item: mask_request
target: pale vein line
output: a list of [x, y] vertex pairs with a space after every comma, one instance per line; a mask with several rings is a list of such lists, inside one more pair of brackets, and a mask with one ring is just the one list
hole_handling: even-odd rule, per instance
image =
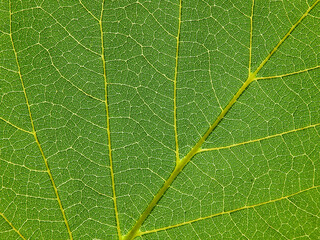
[[[51, 55], [48, 49], [43, 46], [43, 45], [39, 43], [39, 45], [43, 47], [47, 52], [49, 54], [50, 60], [52, 65], [63, 79], [64, 79], [81, 92], [87, 96], [98, 101], [103, 102], [105, 102], [104, 101], [86, 92], [66, 78], [55, 65], [53, 62], [52, 56]], [[99, 55], [99, 54], [88, 48], [79, 42], [76, 38], [71, 35], [65, 27], [61, 24], [48, 12], [42, 8], [39, 7], [39, 10], [40, 9], [50, 16], [51, 18], [55, 20], [58, 25], [66, 31], [69, 36], [81, 46], [85, 49], [95, 54], [95, 55]]]
[[[10, 69], [8, 69], [2, 66], [0, 66], [0, 68], [10, 72], [17, 73], [19, 73], [17, 71]], [[3, 52], [2, 50], [1, 52]]]
[[[153, 69], [168, 80], [172, 82], [173, 82], [173, 80], [166, 76], [167, 75], [161, 72], [161, 71], [157, 69], [157, 67], [152, 64], [144, 54], [144, 47], [140, 44], [142, 50], [142, 54], [141, 55]], [[131, 39], [135, 41], [135, 42], [139, 44], [134, 38], [130, 36]]]
[[[135, 58], [141, 56], [145, 59], [148, 64], [158, 73], [168, 80], [172, 82], [174, 82], [174, 80], [169, 78], [170, 77], [168, 77], [154, 66], [147, 58], [144, 54], [144, 49], [145, 47], [130, 35], [128, 35], [117, 32], [117, 33], [114, 34], [118, 35], [123, 36], [127, 38], [132, 40], [133, 41], [138, 45], [142, 48], [141, 49], [142, 53], [139, 55], [132, 57]], [[155, 49], [152, 46], [147, 46], [152, 48]]]
[[256, 73], [258, 73], [261, 69], [266, 63], [270, 58], [277, 50], [280, 46], [290, 35], [293, 31], [299, 24], [317, 4], [320, 0], [318, 0], [314, 2], [300, 18], [290, 29], [286, 34], [279, 42], [269, 54], [263, 61], [259, 66], [255, 72]]
[[[261, 217], [261, 213], [260, 215], [259, 213], [255, 208], [254, 211], [261, 219], [266, 225], [273, 230], [286, 239], [289, 240], [289, 239], [278, 230], [276, 229], [271, 225], [267, 222], [268, 221], [264, 219], [262, 215]], [[288, 201], [290, 201], [289, 198]]]
[[8, 124], [16, 128], [17, 129], [22, 131], [33, 135], [33, 133], [29, 131], [19, 127], [10, 122], [5, 119], [1, 117], [0, 118], [0, 119], [7, 123]]
[[[244, 44], [238, 39], [234, 36], [233, 37], [233, 32], [229, 33], [231, 32], [225, 28], [226, 27], [215, 18], [212, 16], [209, 17], [211, 18], [217, 23], [221, 26], [221, 27], [229, 36], [230, 37], [236, 42], [245, 48], [247, 48], [249, 47]], [[243, 64], [241, 63], [240, 63], [241, 65]], [[188, 20], [191, 21], [193, 20]], [[187, 22], [189, 21], [184, 21]]]
[[254, 73], [250, 73], [247, 79], [226, 106], [206, 132], [198, 141], [185, 157], [177, 164], [175, 168], [169, 177], [153, 198], [132, 228], [124, 238], [126, 240], [130, 240], [135, 238], [139, 234], [141, 226], [150, 213], [178, 175], [193, 157], [193, 156], [197, 154], [201, 146], [216, 127], [228, 112], [241, 95], [246, 89], [255, 79], [256, 75], [284, 41], [291, 33], [295, 28], [307, 15], [311, 10], [320, 0], [317, 0], [312, 6], [308, 8], [301, 18], [292, 26], [288, 32], [279, 42], [259, 66]]
[[[250, 240], [250, 238], [246, 236], [246, 235], [241, 228], [241, 227], [238, 226], [241, 224], [237, 224], [232, 216], [233, 215], [230, 215], [230, 219], [232, 222], [234, 226], [237, 230], [245, 239]], [[191, 226], [193, 227], [192, 223]]]
[[[33, 169], [30, 168], [25, 165], [21, 165], [10, 161], [4, 159], [0, 157], [0, 161], [2, 161], [6, 162], [6, 163], [14, 166], [18, 166], [18, 167], [27, 169], [28, 171], [42, 173], [46, 173], [46, 171], [45, 170], [41, 170]], [[2, 186], [2, 188], [6, 188], [4, 187]]]
[[316, 214], [318, 214], [317, 212], [313, 213], [299, 206], [291, 200], [289, 199], [287, 200], [291, 203], [290, 204], [294, 205], [297, 209], [307, 214], [317, 218], [319, 219], [320, 217]]
[[251, 14], [250, 17], [250, 37], [249, 54], [249, 60], [248, 73], [250, 76], [251, 72], [252, 56], [252, 45], [253, 29], [253, 20], [254, 4], [254, 0], [252, 0]]
[[103, 100], [96, 97], [86, 92], [76, 85], [71, 81], [64, 76], [58, 68], [59, 67], [56, 67], [53, 61], [53, 59], [50, 52], [49, 51], [49, 50], [40, 44], [47, 52], [50, 58], [51, 63], [53, 67], [54, 67], [61, 77], [62, 78], [69, 83], [74, 87], [85, 95], [95, 100], [102, 102], [104, 102]]
[[61, 23], [57, 21], [58, 20], [51, 15], [53, 14], [51, 14], [45, 10], [45, 9], [40, 6], [36, 7], [28, 9], [23, 9], [19, 11], [14, 12], [17, 13], [31, 10], [35, 9], [39, 9], [48, 14], [57, 24], [67, 32], [68, 36], [70, 36], [78, 45], [82, 46], [82, 47], [90, 52], [91, 52], [96, 55], [99, 56], [99, 53], [96, 52], [87, 47], [75, 38]]
[[138, 4], [144, 8], [150, 15], [151, 17], [152, 15], [153, 20], [158, 23], [158, 26], [162, 29], [169, 35], [175, 38], [177, 37], [175, 36], [169, 32], [162, 26], [158, 20], [153, 14], [153, 13], [150, 12], [143, 4], [138, 1], [137, 0], [137, 4]]
[[101, 57], [103, 68], [104, 81], [105, 101], [106, 116], [107, 128], [108, 145], [109, 159], [110, 170], [112, 189], [112, 197], [113, 201], [116, 220], [118, 237], [120, 239], [122, 239], [120, 224], [118, 213], [117, 204], [117, 200], [115, 186], [115, 180], [113, 168], [112, 150], [111, 146], [111, 142], [110, 121], [109, 115], [108, 94], [108, 85], [106, 71], [106, 62], [104, 52], [104, 41], [103, 30], [102, 21], [104, 8], [105, 0], [103, 0], [102, 5], [101, 13], [99, 22], [101, 38]]
[[79, 0], [80, 3], [85, 10], [97, 21], [100, 22], [100, 20], [92, 14], [93, 13], [89, 10], [88, 9], [82, 2], [83, 1]]
[[85, 49], [94, 54], [99, 56], [99, 53], [96, 52], [87, 47], [75, 38], [66, 28], [66, 27], [63, 26], [57, 19], [53, 17], [51, 13], [47, 12], [46, 10], [41, 7], [38, 8], [40, 9], [49, 15], [60, 27], [64, 29], [67, 33], [74, 41]]
[[[97, 194], [101, 196], [107, 197], [110, 198], [112, 197], [108, 195], [100, 192], [92, 187], [86, 184], [82, 179], [78, 178], [72, 178], [74, 179], [70, 179], [60, 185], [59, 187], [61, 187], [68, 184], [70, 181], [72, 185], [73, 184], [76, 182], [80, 182], [85, 187], [91, 190]], [[73, 207], [71, 206], [69, 207], [67, 208], [69, 208]]]
[[210, 148], [199, 149], [198, 153], [210, 151], [226, 149], [234, 147], [239, 146], [256, 142], [260, 142], [260, 141], [269, 139], [274, 138], [280, 136], [286, 135], [287, 134], [296, 132], [311, 128], [315, 128], [316, 126], [320, 126], [320, 123], [316, 123], [318, 124], [315, 124], [307, 126], [301, 128], [295, 129], [280, 133], [272, 135], [257, 139], [247, 141], [230, 145], [226, 146]]
[[[180, 172], [189, 161], [190, 159], [194, 154], [192, 154], [192, 156], [188, 154], [186, 157], [178, 162], [174, 170], [164, 184], [159, 190], [152, 200], [141, 215], [132, 228], [124, 238], [125, 240], [129, 240], [134, 239], [137, 235], [141, 226], [152, 210], [163, 195], [169, 187], [173, 181]], [[181, 0], [180, 0], [179, 9], [179, 21], [181, 21]], [[178, 29], [178, 35], [179, 33], [180, 29], [179, 31]], [[177, 62], [177, 57], [176, 60]]]
[[47, 172], [51, 181], [59, 206], [61, 212], [63, 216], [64, 222], [66, 226], [70, 239], [73, 240], [72, 233], [70, 229], [69, 224], [66, 217], [65, 212], [63, 208], [62, 203], [59, 196], [58, 191], [56, 186], [47, 161], [42, 148], [39, 141], [35, 128], [33, 120], [29, 102], [24, 84], [22, 77], [20, 65], [18, 59], [17, 52], [14, 43], [12, 33], [12, 14], [13, 16], [12, 10], [11, 1], [9, 2], [10, 20], [10, 37], [12, 45], [13, 50], [15, 55], [15, 59], [17, 64], [18, 72], [24, 94], [24, 95], [28, 110], [32, 128], [32, 133], [34, 137], [36, 143], [40, 151], [46, 167]]
[[302, 73], [314, 70], [320, 68], [320, 66], [317, 66], [309, 68], [302, 70], [300, 70], [295, 72], [284, 74], [272, 76], [266, 77], [256, 77], [256, 80], [273, 79], [271, 78], [280, 78], [293, 75]]
[[19, 230], [15, 228], [13, 224], [4, 216], [4, 214], [0, 212], [0, 214], [3, 218], [12, 228], [22, 239], [26, 240], [26, 238], [21, 234]]
[[[47, 52], [49, 55], [51, 62], [52, 65], [63, 79], [64, 79], [81, 92], [87, 96], [92, 98], [101, 102], [103, 102], [104, 101], [100, 99], [90, 94], [89, 94], [83, 90], [79, 87], [77, 86], [65, 77], [64, 77], [60, 71], [55, 65], [53, 62], [53, 61], [52, 57], [48, 49], [44, 47], [40, 44]], [[42, 10], [46, 13], [52, 18], [55, 20], [58, 25], [66, 31], [69, 36], [81, 46], [85, 49], [95, 54], [95, 55], [99, 55], [99, 54], [88, 48], [79, 42], [76, 38], [71, 35], [65, 27], [61, 24], [48, 12], [42, 8], [39, 8]], [[81, 2], [80, 0], [81, 5], [83, 6]], [[89, 11], [88, 11], [89, 13], [91, 12]]]
[[178, 135], [177, 128], [177, 81], [178, 67], [179, 47], [180, 38], [181, 22], [181, 5], [182, 7], [181, 0], [180, 0], [179, 5], [179, 13], [178, 26], [178, 30], [176, 38], [176, 53], [174, 79], [174, 126], [175, 142], [176, 152], [175, 150], [176, 156], [176, 163], [177, 165], [180, 161], [179, 152]]
[[9, 37], [10, 34], [1, 30], [0, 29], [0, 33], [6, 35], [8, 35]]
[[194, 223], [202, 220], [209, 219], [215, 217], [224, 215], [229, 214], [243, 210], [250, 209], [265, 205], [272, 203], [275, 203], [284, 200], [288, 200], [289, 202], [289, 198], [293, 197], [300, 194], [320, 187], [320, 185], [316, 185], [318, 186], [313, 186], [309, 188], [305, 189], [289, 195], [275, 199], [260, 203], [248, 206], [244, 206], [239, 208], [214, 214], [208, 216], [195, 219], [181, 223], [161, 228], [142, 232], [138, 233], [137, 236], [139, 236], [143, 235], [157, 232], [171, 229], [177, 227], [183, 226], [185, 225]]
[[222, 112], [223, 109], [221, 105], [220, 101], [215, 90], [215, 88], [213, 82], [211, 65], [211, 55], [210, 51], [211, 52], [207, 47], [202, 44], [202, 47], [206, 49], [208, 54], [209, 64], [209, 73], [210, 81], [213, 92], [218, 104], [219, 104], [219, 107]]

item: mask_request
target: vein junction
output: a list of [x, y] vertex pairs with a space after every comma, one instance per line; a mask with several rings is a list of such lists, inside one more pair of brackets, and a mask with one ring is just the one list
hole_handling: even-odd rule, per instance
[[[298, 25], [308, 14], [316, 5], [320, 0], [316, 0], [314, 4], [307, 9], [307, 10], [301, 17], [289, 30], [285, 35], [278, 43], [261, 63], [254, 72], [249, 72], [248, 76], [246, 80], [237, 92], [230, 101], [207, 131], [199, 140], [186, 156], [182, 160], [178, 161], [174, 170], [144, 211], [133, 227], [126, 236], [123, 237], [124, 240], [128, 240], [133, 239], [137, 236], [141, 235], [140, 227], [156, 205], [160, 199], [164, 194], [178, 175], [193, 157], [195, 155], [201, 151], [201, 145], [203, 144], [210, 134], [217, 126], [224, 117], [235, 103], [241, 95], [253, 81], [257, 80], [256, 75], [263, 67], [284, 41], [289, 37], [292, 32]], [[181, 7], [181, 0], [180, 2], [180, 9]], [[252, 15], [253, 13], [253, 6], [252, 8]], [[251, 39], [250, 41], [250, 48], [251, 46]], [[250, 61], [251, 63], [251, 56]], [[179, 26], [180, 29], [180, 23]]]

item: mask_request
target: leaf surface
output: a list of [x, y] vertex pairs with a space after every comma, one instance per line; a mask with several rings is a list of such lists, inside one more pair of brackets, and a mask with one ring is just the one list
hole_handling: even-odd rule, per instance
[[248, 239], [316, 239], [320, 234], [320, 181], [319, 177], [320, 121], [320, 8], [319, 0], [305, 1], [118, 1], [26, 1], [7, 0], [0, 3], [0, 180], [0, 239]]

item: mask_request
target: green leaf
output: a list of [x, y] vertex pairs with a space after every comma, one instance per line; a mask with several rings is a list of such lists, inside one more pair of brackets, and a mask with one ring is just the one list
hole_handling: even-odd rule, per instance
[[236, 239], [317, 239], [320, 234], [320, 56], [320, 0], [282, 1], [210, 1], [206, 0], [186, 1], [174, 1], [32, 0], [2, 0], [0, 4], [0, 226], [0, 239]]

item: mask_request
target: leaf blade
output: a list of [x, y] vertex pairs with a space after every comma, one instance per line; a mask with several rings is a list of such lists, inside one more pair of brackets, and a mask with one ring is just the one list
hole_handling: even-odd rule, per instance
[[[140, 237], [148, 239], [185, 237], [202, 239], [213, 238], [268, 238], [287, 239], [303, 236], [316, 237], [319, 211], [316, 201], [319, 197], [319, 117], [318, 54], [318, 0], [310, 2], [228, 2], [210, 4], [204, 1], [188, 2], [167, 2], [51, 1], [47, 2], [7, 1], [2, 5], [5, 18], [0, 23], [2, 46], [0, 81], [3, 85], [0, 115], [1, 162], [0, 175], [3, 179], [0, 194], [3, 234], [11, 238], [87, 238], [116, 239]], [[11, 31], [6, 25], [11, 16]], [[12, 15], [8, 8], [12, 3]]]

